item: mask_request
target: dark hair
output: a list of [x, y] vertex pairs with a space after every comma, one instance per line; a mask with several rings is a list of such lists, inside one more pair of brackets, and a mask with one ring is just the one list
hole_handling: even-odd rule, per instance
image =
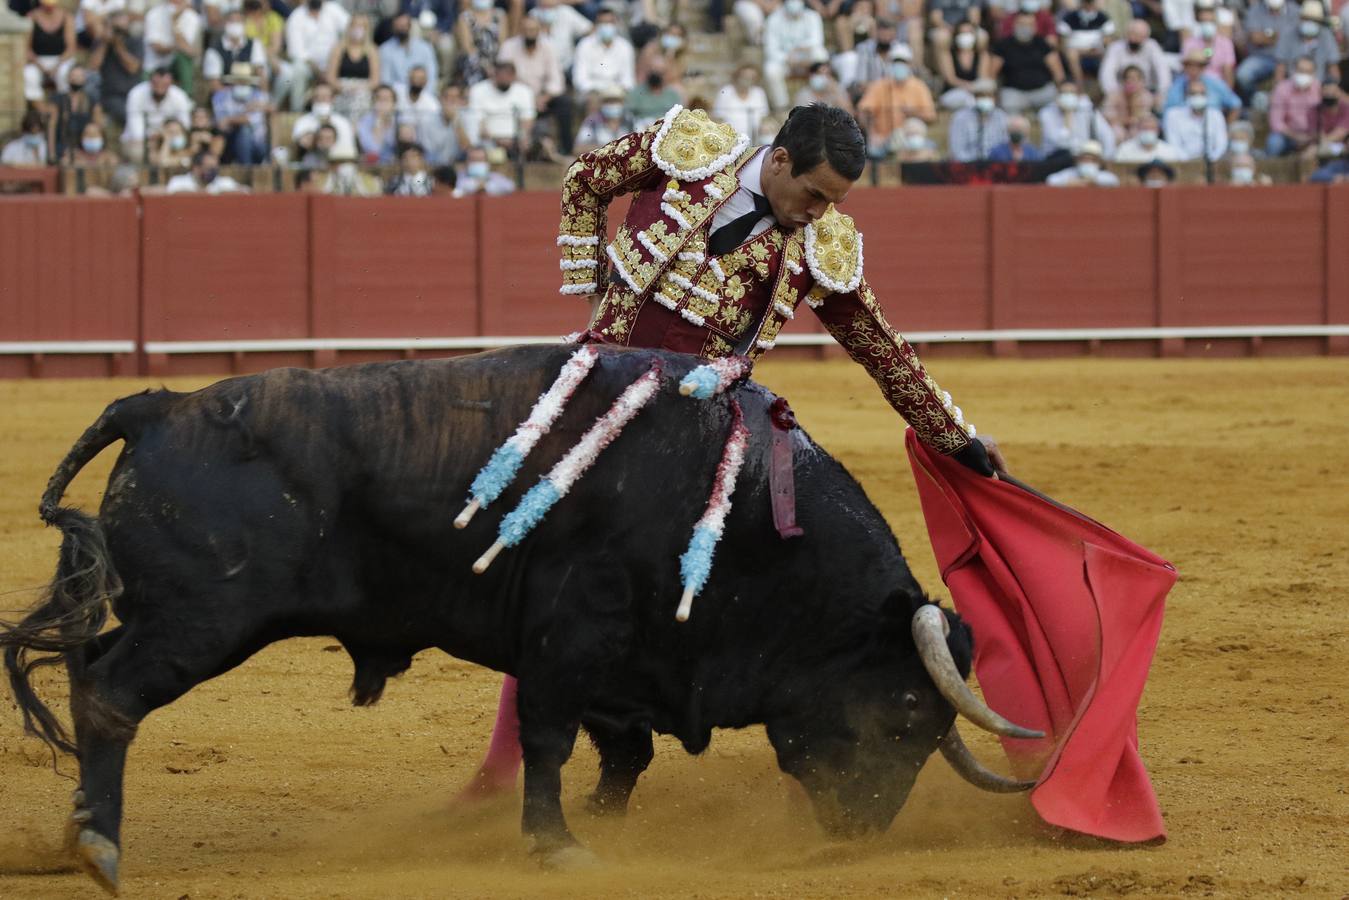
[[45, 126], [44, 119], [41, 113], [35, 108], [30, 108], [23, 115], [21, 126], [21, 131], [28, 132], [31, 130], [42, 130]]
[[443, 165], [434, 169], [432, 174], [435, 181], [453, 189], [457, 184], [457, 172], [453, 166], [449, 165]]
[[865, 140], [854, 118], [846, 110], [820, 103], [807, 106], [797, 106], [790, 111], [772, 146], [785, 148], [792, 161], [792, 176], [798, 176], [815, 168], [824, 161], [837, 173], [850, 181], [855, 181], [861, 176], [865, 163]]
[[192, 157], [190, 165], [195, 168], [203, 164], [206, 157], [216, 157], [216, 154], [208, 148], [197, 151]]

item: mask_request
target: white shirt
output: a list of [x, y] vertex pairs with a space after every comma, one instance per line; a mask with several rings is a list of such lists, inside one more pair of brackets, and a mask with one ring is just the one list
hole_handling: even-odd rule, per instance
[[1155, 159], [1168, 163], [1181, 162], [1181, 156], [1178, 150], [1166, 141], [1159, 138], [1157, 142], [1150, 147], [1146, 147], [1135, 137], [1126, 141], [1119, 146], [1114, 160], [1119, 163], [1140, 164], [1149, 162]]
[[156, 101], [149, 81], [139, 83], [128, 92], [126, 102], [126, 126], [121, 137], [126, 141], [144, 140], [148, 133], [158, 131], [167, 119], [172, 118], [181, 122], [185, 129], [190, 127], [192, 104], [190, 97], [176, 85], [169, 86], [162, 100]]
[[297, 141], [302, 137], [317, 131], [322, 124], [330, 124], [336, 132], [336, 140], [330, 156], [356, 158], [357, 152], [354, 129], [349, 119], [339, 114], [333, 113], [325, 120], [321, 120], [311, 112], [306, 112], [295, 121], [292, 131], [292, 140]]
[[235, 181], [226, 175], [217, 175], [210, 184], [203, 189], [197, 183], [194, 176], [190, 173], [184, 173], [172, 177], [166, 184], [165, 192], [170, 194], [181, 193], [205, 193], [211, 195], [226, 193], [247, 192]]
[[635, 53], [631, 43], [620, 36], [607, 45], [595, 35], [589, 35], [581, 40], [576, 48], [573, 66], [573, 83], [577, 91], [583, 94], [600, 91], [606, 88], [617, 88], [629, 92], [635, 85]]
[[465, 129], [471, 141], [476, 143], [484, 138], [496, 140], [506, 140], [525, 135], [536, 114], [533, 92], [525, 85], [517, 81], [505, 92], [500, 91], [492, 80], [485, 80], [476, 83], [468, 90]]
[[1113, 159], [1115, 152], [1115, 138], [1113, 130], [1102, 114], [1091, 106], [1089, 100], [1082, 100], [1072, 115], [1071, 124], [1057, 103], [1046, 104], [1038, 113], [1042, 136], [1041, 146], [1046, 154], [1056, 149], [1064, 149], [1074, 153], [1082, 143], [1095, 139], [1102, 144], [1105, 160]]
[[[208, 80], [215, 80], [221, 78], [224, 70], [224, 63], [222, 55], [215, 47], [211, 47], [206, 50], [202, 65], [202, 76]], [[262, 41], [255, 39], [252, 44], [250, 56], [248, 61], [253, 68], [255, 73], [266, 73], [268, 61], [265, 48]], [[236, 50], [241, 48], [249, 39], [245, 38], [231, 47], [227, 45], [226, 49]], [[234, 43], [227, 38], [222, 38], [222, 45]]]
[[429, 84], [422, 90], [418, 98], [414, 101], [411, 96], [407, 85], [399, 84], [394, 86], [396, 101], [396, 109], [398, 116], [411, 118], [417, 125], [419, 129], [424, 121], [438, 119], [441, 115], [441, 105], [435, 96], [433, 86]]
[[[171, 63], [174, 57], [176, 40], [180, 37], [191, 46], [200, 48], [203, 24], [202, 17], [190, 7], [184, 8], [180, 14], [172, 4], [165, 2], [147, 11], [144, 18], [144, 66], [147, 72]], [[153, 48], [153, 44], [168, 46], [169, 52], [161, 54]]]
[[769, 103], [764, 89], [756, 85], [749, 92], [747, 97], [742, 98], [732, 85], [726, 85], [719, 90], [714, 102], [711, 116], [714, 120], [728, 123], [734, 127], [739, 133], [752, 136], [758, 134], [758, 126], [770, 113]]
[[[753, 194], [763, 196], [761, 181], [762, 168], [767, 159], [769, 146], [760, 147], [755, 156], [740, 169], [740, 185], [736, 192], [717, 210], [713, 217], [709, 236], [723, 226], [737, 218], [754, 210], [755, 206]], [[750, 233], [750, 238], [759, 235], [777, 223], [776, 218], [770, 213], [755, 224]]]
[[822, 20], [819, 14], [808, 8], [794, 18], [788, 15], [785, 8], [779, 8], [767, 17], [764, 28], [763, 41], [763, 54], [765, 63], [783, 65], [791, 61], [827, 59], [828, 55], [825, 46]]
[[534, 18], [540, 21], [542, 28], [542, 37], [552, 49], [559, 64], [564, 71], [569, 71], [572, 67], [577, 40], [590, 33], [593, 27], [589, 20], [570, 5], [560, 4], [554, 8], [553, 22], [547, 23], [540, 14], [541, 9], [537, 7], [529, 13]]
[[112, 13], [127, 8], [126, 0], [82, 0], [79, 7], [81, 12], [86, 12], [101, 17], [105, 17]]
[[1220, 111], [1211, 107], [1206, 109], [1203, 115], [1197, 115], [1187, 106], [1176, 106], [1166, 111], [1163, 122], [1166, 139], [1179, 153], [1181, 160], [1203, 159], [1206, 134], [1207, 140], [1208, 158], [1215, 161], [1226, 153], [1228, 140], [1226, 120]]
[[[1049, 175], [1045, 181], [1046, 186], [1057, 187], [1077, 186], [1082, 178], [1075, 166]], [[1113, 172], [1103, 169], [1097, 173], [1092, 181], [1093, 186], [1100, 187], [1118, 187], [1120, 183], [1118, 178]]]
[[297, 6], [287, 18], [285, 29], [285, 41], [288, 58], [296, 62], [309, 62], [321, 71], [325, 70], [332, 51], [339, 41], [349, 22], [350, 16], [342, 6], [330, 0], [323, 4], [316, 16], [304, 5]]

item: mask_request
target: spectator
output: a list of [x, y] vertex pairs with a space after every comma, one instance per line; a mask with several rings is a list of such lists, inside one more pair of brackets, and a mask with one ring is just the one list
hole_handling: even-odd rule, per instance
[[951, 119], [948, 137], [950, 159], [960, 162], [970, 162], [988, 158], [994, 147], [1010, 142], [1007, 113], [998, 107], [995, 102], [996, 83], [990, 79], [977, 81], [973, 86], [974, 102], [972, 106], [956, 111]]
[[1120, 87], [1106, 95], [1103, 110], [1106, 119], [1113, 129], [1117, 140], [1121, 142], [1132, 137], [1143, 119], [1151, 115], [1155, 105], [1155, 97], [1146, 88], [1142, 71], [1139, 67], [1131, 65], [1125, 68]]
[[397, 132], [396, 99], [393, 89], [387, 85], [381, 85], [374, 92], [371, 107], [357, 123], [357, 141], [362, 161], [367, 165], [388, 165], [396, 161], [396, 136]]
[[103, 127], [98, 122], [90, 121], [83, 126], [78, 143], [72, 148], [69, 158], [69, 164], [80, 168], [111, 168], [119, 162], [118, 156], [109, 148]]
[[21, 124], [21, 132], [19, 136], [8, 143], [0, 153], [0, 164], [8, 166], [44, 166], [48, 164], [48, 147], [45, 135], [45, 124], [41, 113], [36, 108], [30, 108], [24, 115]]
[[632, 119], [635, 130], [642, 130], [664, 116], [669, 109], [680, 102], [680, 96], [674, 89], [665, 85], [661, 73], [657, 71], [648, 73], [645, 84], [640, 84], [627, 97], [627, 110]]
[[443, 165], [435, 168], [432, 174], [433, 179], [432, 190], [432, 196], [453, 196], [457, 185], [458, 173], [452, 165]]
[[1044, 160], [1044, 153], [1029, 140], [1030, 130], [1029, 121], [1021, 115], [1007, 117], [1007, 141], [993, 147], [988, 154], [989, 161], [1002, 162], [1032, 163]]
[[596, 111], [584, 120], [576, 136], [575, 146], [577, 153], [585, 153], [619, 138], [633, 131], [634, 126], [625, 109], [623, 93], [611, 88], [602, 94], [600, 103]]
[[338, 139], [336, 129], [330, 124], [322, 124], [314, 134], [312, 144], [304, 153], [300, 160], [300, 168], [307, 170], [326, 170], [331, 164]]
[[1276, 49], [1285, 33], [1292, 34], [1298, 30], [1299, 16], [1297, 6], [1282, 0], [1252, 0], [1247, 9], [1244, 20], [1244, 29], [1246, 40], [1246, 56], [1236, 68], [1235, 76], [1238, 90], [1248, 100], [1262, 84], [1273, 75], [1277, 67]]
[[1315, 64], [1315, 77], [1318, 82], [1329, 79], [1339, 82], [1341, 74], [1338, 63], [1339, 55], [1335, 37], [1324, 16], [1323, 7], [1319, 0], [1304, 0], [1300, 9], [1300, 20], [1296, 30], [1288, 29], [1282, 32], [1275, 52], [1276, 60], [1275, 82], [1282, 81], [1297, 59], [1304, 56], [1310, 56]]
[[174, 155], [173, 161], [159, 164], [186, 168], [190, 163], [191, 157], [200, 151], [208, 150], [217, 157], [222, 156], [226, 149], [224, 136], [216, 126], [213, 113], [210, 107], [198, 106], [192, 110], [189, 127], [186, 134], [187, 144], [183, 145], [181, 138], [182, 129], [176, 120], [166, 121], [164, 131], [168, 137], [162, 142], [168, 149], [162, 152], [167, 155], [170, 149]]
[[1176, 148], [1182, 160], [1205, 158], [1216, 161], [1225, 154], [1227, 146], [1227, 123], [1222, 113], [1211, 105], [1204, 83], [1199, 78], [1188, 81], [1185, 105], [1169, 108], [1164, 115], [1164, 128], [1167, 140]]
[[467, 96], [471, 136], [474, 144], [491, 144], [518, 152], [521, 140], [532, 133], [536, 109], [532, 91], [517, 80], [514, 64], [498, 60], [491, 80], [480, 82], [470, 87]]
[[1259, 173], [1255, 160], [1249, 153], [1241, 153], [1232, 155], [1229, 170], [1229, 183], [1234, 186], [1266, 186], [1272, 184], [1272, 180], [1267, 176]]
[[80, 0], [75, 23], [77, 31], [77, 42], [79, 46], [91, 48], [99, 41], [107, 38], [110, 28], [109, 19], [115, 12], [126, 10], [126, 0]]
[[894, 21], [882, 18], [876, 21], [875, 38], [856, 44], [852, 54], [841, 54], [836, 58], [840, 64], [840, 80], [855, 98], [859, 98], [869, 84], [887, 76], [890, 50], [897, 40], [897, 29]]
[[144, 18], [144, 65], [147, 70], [168, 66], [174, 71], [176, 83], [190, 96], [194, 91], [196, 70], [202, 51], [203, 21], [201, 15], [194, 10], [188, 0], [166, 0], [149, 9]]
[[437, 84], [439, 80], [438, 60], [435, 50], [430, 43], [412, 33], [412, 18], [403, 12], [393, 18], [391, 35], [379, 48], [381, 78], [383, 83], [391, 85], [407, 85], [413, 67], [419, 66], [426, 70], [429, 84]]
[[635, 86], [635, 52], [631, 43], [619, 34], [616, 16], [611, 10], [602, 10], [597, 17], [594, 32], [581, 39], [575, 50], [572, 74], [574, 86], [583, 96], [597, 94], [607, 88], [616, 88], [626, 92]]
[[210, 44], [205, 53], [202, 66], [202, 74], [207, 83], [207, 90], [212, 93], [221, 89], [223, 76], [229, 73], [235, 62], [247, 62], [255, 73], [266, 76], [269, 63], [266, 47], [261, 40], [250, 38], [247, 34], [242, 9], [233, 9], [225, 15], [222, 31]]
[[1254, 129], [1250, 122], [1243, 120], [1238, 120], [1228, 126], [1228, 154], [1229, 158], [1239, 155], [1252, 153], [1254, 146]]
[[1209, 106], [1227, 113], [1230, 117], [1235, 118], [1236, 114], [1241, 108], [1241, 100], [1223, 80], [1203, 72], [1207, 65], [1207, 59], [1201, 51], [1192, 50], [1184, 55], [1182, 62], [1182, 74], [1172, 82], [1164, 104], [1164, 111], [1183, 107], [1187, 102], [1190, 82], [1197, 81], [1202, 82], [1209, 101]]
[[225, 193], [247, 193], [246, 189], [228, 176], [219, 174], [219, 159], [208, 151], [203, 151], [192, 158], [190, 171], [170, 178], [166, 186], [166, 193], [203, 193], [214, 195]]
[[299, 110], [311, 84], [323, 80], [331, 57], [349, 23], [350, 15], [336, 0], [306, 0], [305, 4], [294, 9], [286, 19], [285, 34], [285, 45], [288, 56], [284, 79], [278, 82], [277, 93], [289, 93], [290, 109]]
[[940, 99], [941, 107], [952, 110], [962, 108], [973, 103], [972, 85], [978, 80], [991, 78], [991, 60], [985, 49], [979, 46], [980, 33], [973, 23], [963, 22], [957, 25], [952, 41], [947, 49], [936, 53], [938, 73], [942, 78], [944, 92]]
[[1136, 171], [1136, 177], [1141, 185], [1151, 188], [1164, 188], [1173, 183], [1176, 175], [1175, 170], [1164, 162], [1157, 160], [1151, 160], [1140, 165]]
[[1326, 184], [1337, 183], [1349, 183], [1349, 150], [1341, 146], [1341, 155], [1337, 157], [1329, 157], [1323, 160], [1317, 169], [1309, 176], [1308, 181], [1312, 183]]
[[[335, 86], [334, 106], [342, 114], [351, 118], [359, 118], [369, 108], [373, 91], [382, 83], [379, 54], [373, 41], [369, 17], [359, 13], [352, 16], [344, 32], [343, 39], [332, 51], [325, 67], [325, 76], [328, 83]], [[393, 82], [397, 88], [402, 82]]]
[[468, 150], [465, 164], [458, 174], [454, 197], [461, 197], [477, 194], [484, 194], [488, 196], [497, 196], [514, 192], [515, 184], [511, 179], [491, 169], [485, 148], [475, 146]]
[[925, 83], [914, 75], [912, 66], [913, 54], [906, 44], [893, 44], [890, 51], [891, 63], [889, 76], [869, 85], [858, 104], [860, 122], [868, 139], [869, 146], [884, 153], [895, 133], [908, 117], [916, 117], [929, 124], [936, 119], [935, 105], [930, 91]]
[[941, 54], [946, 52], [951, 43], [954, 30], [963, 22], [968, 22], [977, 27], [981, 25], [981, 4], [976, 0], [927, 0], [928, 34], [934, 53]]
[[223, 79], [225, 85], [212, 96], [212, 107], [217, 126], [225, 138], [227, 148], [223, 158], [225, 162], [248, 166], [261, 164], [267, 161], [269, 152], [267, 124], [267, 117], [271, 110], [267, 93], [262, 90], [250, 63], [240, 61], [235, 63]]
[[783, 5], [768, 16], [764, 25], [763, 73], [766, 92], [771, 106], [779, 110], [786, 109], [789, 99], [787, 84], [788, 78], [804, 76], [811, 64], [828, 56], [824, 41], [823, 23], [819, 13], [806, 7], [805, 0], [784, 0]]
[[1075, 152], [1075, 166], [1053, 173], [1047, 177], [1045, 183], [1052, 187], [1118, 187], [1120, 183], [1118, 177], [1108, 170], [1102, 168], [1103, 149], [1097, 141], [1087, 141]]
[[753, 65], [742, 65], [735, 71], [732, 83], [722, 87], [716, 96], [711, 115], [713, 119], [731, 124], [739, 133], [749, 135], [757, 133], [758, 123], [770, 114], [768, 99], [764, 89], [758, 86], [758, 71]]
[[805, 106], [815, 103], [820, 103], [841, 108], [853, 113], [853, 104], [847, 93], [834, 77], [829, 62], [820, 61], [811, 66], [806, 84], [798, 91], [793, 106]]
[[[423, 120], [433, 120], [440, 117], [441, 107], [434, 88], [430, 85], [427, 71], [422, 66], [415, 66], [410, 73], [407, 86], [394, 86], [397, 116], [400, 122], [410, 123], [419, 134]], [[419, 137], [414, 137], [414, 141], [419, 141]]]
[[399, 151], [399, 172], [388, 184], [385, 189], [386, 194], [397, 196], [412, 196], [417, 197], [430, 196], [433, 190], [433, 182], [425, 160], [423, 148], [414, 142], [403, 145]]
[[1132, 66], [1142, 71], [1144, 87], [1156, 97], [1165, 97], [1171, 86], [1172, 74], [1166, 55], [1157, 41], [1150, 37], [1150, 27], [1146, 21], [1135, 19], [1125, 28], [1125, 40], [1111, 42], [1102, 59], [1099, 75], [1099, 82], [1103, 93], [1108, 94], [1119, 90], [1124, 70]]
[[658, 39], [649, 41], [641, 50], [637, 58], [635, 77], [638, 84], [644, 83], [652, 72], [661, 73], [663, 85], [674, 91], [681, 99], [684, 95], [683, 79], [686, 67], [687, 33], [682, 25], [674, 23], [666, 27]]
[[[856, 45], [870, 39], [875, 32], [876, 13], [875, 5], [869, 0], [852, 0], [852, 2], [839, 2], [837, 14], [832, 17], [835, 31], [835, 45], [841, 53], [852, 51]], [[816, 7], [825, 18], [830, 18], [821, 8]]]
[[[361, 0], [372, 5], [372, 20], [380, 24], [377, 40], [387, 37], [387, 31], [391, 26], [392, 13], [389, 9], [390, 3], [396, 8], [396, 12], [409, 15], [413, 23], [414, 35], [430, 43], [436, 51], [440, 65], [438, 72], [447, 73], [453, 70], [456, 51], [456, 39], [455, 32], [461, 5], [460, 0], [399, 0], [395, 3], [391, 0], [382, 0], [376, 4], [373, 0]], [[524, 13], [524, 4], [515, 0], [509, 3], [512, 26]]]
[[1035, 34], [1043, 38], [1052, 46], [1058, 47], [1058, 22], [1054, 15], [1052, 4], [1041, 0], [1021, 0], [1009, 4], [1009, 14], [1003, 14], [994, 33], [997, 40], [1013, 37], [1017, 12], [1035, 16]]
[[[288, 66], [282, 54], [283, 44], [286, 28], [286, 21], [279, 13], [272, 9], [261, 0], [243, 0], [242, 9], [246, 36], [262, 46], [266, 55], [268, 72], [274, 77], [279, 76]], [[278, 96], [274, 95], [273, 100], [280, 100]]]
[[57, 96], [57, 126], [55, 130], [55, 158], [59, 160], [65, 157], [70, 150], [78, 146], [85, 125], [92, 122], [102, 125], [104, 116], [97, 92], [97, 78], [90, 84], [88, 71], [80, 66], [72, 66], [67, 75], [67, 91]]
[[1009, 112], [1020, 113], [1030, 109], [1037, 110], [1054, 99], [1057, 92], [1056, 85], [1064, 80], [1062, 65], [1054, 49], [1046, 40], [1035, 33], [1034, 15], [1021, 12], [1016, 15], [1012, 37], [999, 40], [992, 45], [992, 70], [995, 77], [1001, 77], [1000, 106]]
[[1346, 100], [1344, 88], [1332, 81], [1326, 81], [1321, 85], [1322, 96], [1321, 107], [1318, 114], [1318, 155], [1324, 157], [1328, 156], [1333, 157], [1341, 155], [1343, 151], [1342, 145], [1349, 139], [1349, 100]]
[[733, 11], [740, 23], [750, 44], [758, 45], [762, 43], [766, 19], [778, 8], [777, 0], [734, 0]]
[[1095, 78], [1099, 72], [1107, 44], [1115, 36], [1115, 25], [1109, 16], [1099, 8], [1098, 0], [1081, 0], [1079, 7], [1063, 14], [1057, 27], [1064, 56], [1067, 62], [1070, 76], [1080, 84], [1084, 84], [1087, 77]]
[[461, 154], [461, 149], [471, 145], [465, 129], [465, 117], [463, 113], [465, 102], [462, 89], [459, 85], [447, 85], [441, 92], [439, 117], [429, 120], [422, 120], [418, 123], [417, 136], [429, 163], [434, 166], [443, 166], [457, 162]]
[[556, 0], [537, 0], [537, 4], [530, 13], [530, 17], [540, 22], [542, 29], [541, 37], [550, 47], [564, 73], [571, 72], [577, 42], [592, 31], [592, 23], [571, 6]]
[[471, 0], [460, 12], [455, 28], [456, 44], [460, 51], [458, 59], [458, 78], [465, 84], [471, 86], [488, 78], [491, 65], [498, 57], [502, 43], [510, 37], [508, 19], [505, 11], [495, 6], [492, 0]]
[[130, 16], [124, 11], [119, 10], [111, 13], [94, 44], [87, 61], [89, 70], [98, 72], [100, 84], [100, 103], [107, 115], [119, 126], [125, 126], [128, 93], [141, 81], [143, 46], [141, 39], [130, 34]]
[[158, 132], [152, 135], [147, 144], [149, 155], [149, 163], [159, 168], [172, 171], [188, 168], [194, 155], [199, 152], [209, 152], [215, 155], [215, 135], [213, 130], [205, 140], [200, 140], [194, 144], [191, 140], [188, 130], [177, 119], [168, 119]]
[[929, 138], [927, 123], [916, 117], [909, 117], [896, 133], [891, 149], [900, 163], [933, 162], [940, 160], [940, 154], [935, 142]]
[[1160, 137], [1160, 122], [1150, 114], [1139, 120], [1134, 136], [1120, 144], [1116, 151], [1115, 160], [1120, 163], [1138, 163], [1156, 160], [1168, 163], [1180, 162], [1183, 158], [1181, 152]]
[[335, 130], [338, 138], [334, 153], [354, 159], [357, 151], [355, 130], [350, 120], [334, 111], [333, 102], [333, 88], [325, 83], [315, 85], [308, 111], [297, 119], [292, 128], [292, 139], [302, 153], [313, 147], [313, 136], [321, 125], [330, 124]]
[[1104, 159], [1113, 159], [1115, 147], [1114, 133], [1105, 117], [1092, 106], [1091, 100], [1073, 81], [1064, 81], [1054, 103], [1045, 105], [1039, 112], [1043, 150], [1049, 155], [1058, 150], [1073, 151], [1087, 141], [1094, 141], [1101, 144]]
[[1216, 0], [1196, 0], [1194, 13], [1195, 21], [1194, 32], [1183, 41], [1181, 48], [1183, 56], [1196, 52], [1203, 54], [1207, 61], [1204, 71], [1208, 74], [1220, 79], [1230, 87], [1234, 84], [1236, 61], [1235, 47], [1230, 37], [1220, 33], [1216, 17]]
[[1315, 63], [1309, 56], [1296, 60], [1294, 74], [1278, 84], [1273, 93], [1269, 113], [1269, 134], [1265, 150], [1271, 158], [1305, 150], [1318, 143], [1321, 123], [1325, 120], [1322, 106], [1323, 94], [1315, 79]]
[[76, 41], [74, 16], [59, 5], [57, 0], [41, 0], [40, 4], [26, 14], [32, 26], [28, 36], [27, 64], [23, 68], [24, 99], [30, 103], [44, 103], [46, 96], [44, 82], [51, 82], [57, 91], [64, 93], [67, 89], [67, 78], [70, 68], [75, 65]]
[[321, 180], [318, 189], [321, 193], [328, 195], [355, 197], [369, 197], [380, 196], [383, 192], [382, 186], [375, 176], [361, 171], [353, 156], [334, 150], [329, 174]]
[[127, 95], [126, 111], [127, 119], [121, 138], [125, 157], [131, 160], [139, 160], [143, 153], [144, 143], [148, 135], [158, 131], [166, 119], [175, 119], [187, 127], [193, 104], [187, 94], [173, 82], [172, 70], [165, 65], [153, 71], [149, 81], [136, 85]]
[[[503, 42], [500, 58], [513, 64], [519, 81], [532, 91], [536, 114], [536, 130], [547, 155], [551, 156], [557, 147], [565, 154], [570, 154], [572, 145], [573, 102], [562, 70], [549, 44], [542, 39], [542, 26], [536, 18], [526, 18], [521, 22], [520, 33]], [[545, 121], [552, 124], [553, 134], [542, 134]]]

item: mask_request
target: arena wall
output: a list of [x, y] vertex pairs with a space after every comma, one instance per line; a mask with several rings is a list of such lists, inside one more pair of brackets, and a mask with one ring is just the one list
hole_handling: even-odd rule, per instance
[[[137, 200], [34, 196], [0, 201], [0, 376], [208, 373], [454, 353], [526, 339], [549, 340], [581, 326], [584, 306], [557, 293], [556, 193], [528, 192], [500, 198], [354, 199], [296, 194], [219, 197], [151, 195]], [[1349, 353], [1349, 186], [1298, 186], [1258, 188], [1180, 187], [1158, 191], [1054, 191], [1021, 187], [857, 189], [846, 204], [865, 232], [865, 270], [892, 321], [927, 353], [1004, 354], [1218, 355]], [[778, 343], [797, 352], [839, 352], [812, 316], [802, 315]]]

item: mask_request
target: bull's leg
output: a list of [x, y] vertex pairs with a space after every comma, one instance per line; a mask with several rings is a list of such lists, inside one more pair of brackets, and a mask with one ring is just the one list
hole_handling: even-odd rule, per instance
[[562, 851], [577, 846], [577, 842], [568, 829], [561, 805], [561, 769], [572, 752], [580, 721], [581, 704], [563, 696], [547, 681], [521, 678], [518, 701], [524, 766], [524, 785], [522, 830], [534, 842], [533, 851], [548, 863]]
[[649, 765], [654, 755], [650, 725], [619, 727], [598, 720], [586, 720], [584, 724], [600, 753], [600, 779], [587, 804], [588, 811], [598, 815], [621, 815], [626, 813], [631, 794], [640, 776]]

